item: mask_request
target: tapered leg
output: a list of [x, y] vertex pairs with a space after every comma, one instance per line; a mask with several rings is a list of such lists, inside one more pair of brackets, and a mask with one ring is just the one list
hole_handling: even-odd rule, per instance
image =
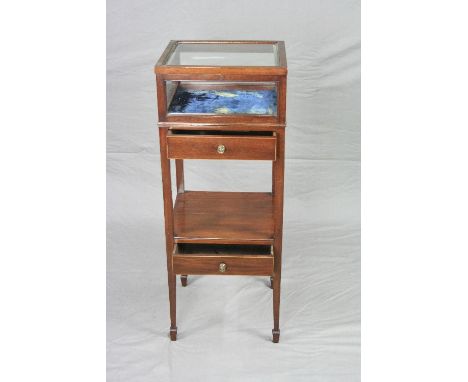
[[170, 330], [170, 337], [171, 341], [176, 341], [177, 337], [176, 314], [176, 275], [171, 271], [168, 275], [169, 292], [170, 308], [170, 319], [171, 323]]
[[274, 274], [272, 278], [273, 292], [273, 319], [274, 323], [272, 332], [273, 336], [273, 342], [278, 344], [280, 335], [279, 323], [280, 307], [281, 272], [282, 256], [283, 201], [284, 187], [284, 155], [285, 149], [284, 129], [277, 131], [277, 140], [278, 144], [276, 161], [273, 162], [273, 188], [272, 186], [274, 210], [275, 230], [274, 246], [273, 246], [275, 259], [274, 266]]
[[270, 276], [270, 288], [273, 289], [273, 280], [274, 280], [273, 276]]
[[189, 276], [185, 275], [181, 275], [180, 277], [181, 279], [181, 283], [183, 287], [186, 287], [187, 285], [187, 277]]
[[170, 319], [171, 323], [170, 330], [170, 337], [172, 341], [175, 341], [177, 337], [176, 312], [176, 276], [173, 271], [172, 266], [172, 255], [174, 246], [173, 223], [173, 208], [171, 184], [171, 179], [170, 162], [167, 156], [166, 146], [167, 128], [159, 128], [160, 142], [160, 152], [161, 170], [163, 186], [164, 209], [165, 223], [166, 248], [167, 262], [168, 282], [170, 311]]
[[280, 303], [280, 296], [281, 278], [280, 274], [276, 273], [273, 279], [273, 308], [274, 326], [272, 331], [273, 339], [273, 343], [278, 343], [280, 335], [279, 323]]

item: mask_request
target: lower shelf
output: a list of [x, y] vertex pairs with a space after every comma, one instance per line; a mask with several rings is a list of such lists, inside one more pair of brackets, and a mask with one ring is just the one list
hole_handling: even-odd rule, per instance
[[274, 259], [272, 247], [268, 245], [233, 245], [211, 244], [176, 244], [172, 258], [173, 262], [173, 269], [176, 274], [229, 275], [253, 275], [264, 276], [273, 274], [274, 266]]
[[272, 193], [239, 192], [217, 192], [187, 191], [177, 195], [174, 210], [174, 239], [176, 243], [211, 243], [272, 245], [274, 236], [273, 201]]

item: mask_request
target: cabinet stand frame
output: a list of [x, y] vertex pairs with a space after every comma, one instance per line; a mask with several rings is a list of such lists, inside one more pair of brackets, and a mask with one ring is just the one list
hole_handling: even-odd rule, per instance
[[[170, 314], [170, 339], [174, 342], [177, 338], [176, 300], [176, 275], [180, 274], [182, 287], [187, 286], [190, 274], [256, 275], [269, 276], [273, 297], [273, 324], [272, 335], [274, 344], [280, 341], [280, 306], [282, 255], [285, 156], [286, 96], [286, 60], [283, 42], [240, 41], [202, 41], [198, 43], [220, 44], [256, 44], [277, 43], [279, 48], [280, 65], [272, 67], [217, 67], [171, 66], [166, 64], [169, 56], [173, 53], [178, 42], [171, 41], [155, 68], [158, 99], [160, 159], [164, 208], [165, 233]], [[169, 115], [165, 81], [184, 79], [203, 81], [245, 81], [249, 82], [274, 81], [277, 93], [277, 115], [265, 117], [254, 115]], [[272, 160], [272, 184], [271, 193], [244, 193], [189, 191], [185, 189], [184, 168], [184, 159], [231, 159]], [[171, 170], [171, 160], [175, 160], [175, 179], [176, 199], [173, 201]], [[198, 130], [208, 131], [209, 137], [193, 135]], [[230, 213], [224, 218], [224, 209]], [[217, 155], [214, 150], [219, 141]], [[266, 132], [257, 136], [254, 132]], [[272, 250], [263, 253], [264, 248]], [[229, 145], [220, 144], [228, 141]]]

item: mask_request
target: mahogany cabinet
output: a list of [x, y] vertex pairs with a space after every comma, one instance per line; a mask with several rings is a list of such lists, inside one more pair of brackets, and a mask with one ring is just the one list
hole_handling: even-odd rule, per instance
[[[244, 275], [269, 276], [273, 295], [273, 342], [278, 342], [280, 334], [279, 323], [283, 221], [283, 206], [287, 67], [284, 43], [280, 41], [171, 41], [155, 66], [157, 89], [161, 167], [163, 190], [170, 314], [170, 339], [177, 340], [176, 312], [176, 276], [180, 275], [182, 286], [187, 286], [189, 275]], [[184, 184], [184, 160], [190, 159], [271, 161], [272, 165], [272, 192], [218, 192], [186, 190]], [[175, 160], [177, 194], [173, 201], [170, 160]]]

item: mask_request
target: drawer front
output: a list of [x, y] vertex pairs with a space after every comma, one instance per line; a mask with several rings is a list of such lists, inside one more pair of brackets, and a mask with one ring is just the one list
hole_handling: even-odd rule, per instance
[[214, 256], [192, 255], [173, 255], [173, 269], [176, 274], [182, 274], [221, 275], [252, 275], [265, 276], [273, 274], [274, 264], [274, 258], [272, 255], [258, 256], [249, 256], [245, 255], [241, 256]]
[[250, 160], [276, 160], [276, 136], [243, 136], [211, 135], [202, 136], [184, 135], [176, 134], [167, 136], [168, 158], [173, 159], [216, 159], [221, 160], [225, 159]]

